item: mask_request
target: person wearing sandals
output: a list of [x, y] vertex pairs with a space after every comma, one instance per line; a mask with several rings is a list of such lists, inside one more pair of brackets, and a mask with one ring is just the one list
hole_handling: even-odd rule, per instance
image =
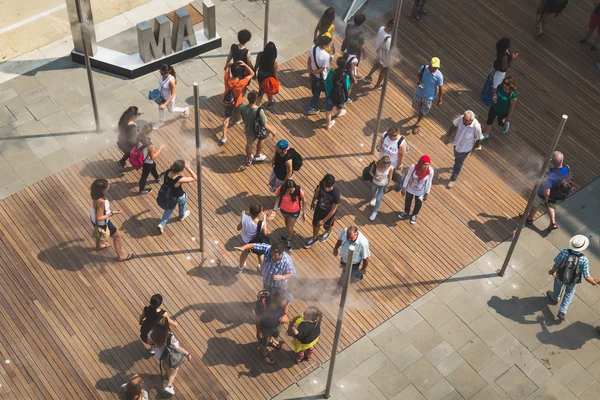
[[284, 292], [276, 292], [270, 294], [266, 309], [256, 316], [255, 322], [257, 331], [257, 339], [259, 343], [259, 348], [260, 354], [268, 365], [273, 365], [274, 361], [269, 355], [269, 346], [280, 350], [282, 346], [282, 341], [278, 340], [281, 331], [284, 324], [289, 322], [287, 314], [289, 306], [289, 301]]
[[440, 70], [440, 59], [437, 57], [433, 57], [429, 65], [423, 65], [418, 70], [418, 82], [415, 91], [415, 96], [412, 102], [413, 109], [418, 112], [418, 117], [416, 122], [412, 129], [412, 134], [418, 134], [420, 129], [420, 124], [423, 119], [430, 111], [437, 91], [438, 96], [437, 105], [442, 105], [443, 89], [443, 75]]
[[[428, 155], [422, 155], [417, 163], [410, 166], [406, 175], [401, 193], [405, 198], [405, 206], [404, 211], [399, 214], [398, 218], [403, 219], [411, 215], [410, 224], [416, 224], [417, 216], [422, 206], [423, 202], [427, 200], [432, 185], [434, 174], [434, 170], [430, 166], [431, 160]], [[415, 204], [412, 215], [410, 214], [410, 210], [414, 198]]]
[[165, 309], [161, 309], [160, 307], [163, 301], [162, 295], [158, 294], [154, 294], [151, 298], [148, 306], [145, 306], [139, 318], [140, 332], [140, 339], [146, 344], [151, 344], [150, 353], [155, 354], [155, 345], [149, 343], [148, 338], [149, 333], [152, 329], [157, 321], [164, 316], [165, 317], [169, 318], [170, 326], [177, 327], [177, 323], [168, 317], [168, 314]]
[[412, 22], [422, 22], [423, 20], [422, 16], [427, 16], [431, 13], [426, 9], [424, 8], [425, 4], [426, 4], [427, 0], [414, 0], [414, 4], [409, 19]]
[[392, 178], [394, 171], [394, 169], [389, 156], [383, 156], [372, 166], [369, 172], [372, 177], [371, 187], [372, 189], [372, 198], [370, 202], [370, 206], [374, 207], [373, 211], [369, 219], [374, 221], [378, 213], [378, 211], [381, 205], [384, 193], [389, 184], [390, 188], [393, 183]]
[[496, 119], [499, 126], [504, 128], [503, 130], [503, 134], [507, 134], [510, 128], [512, 116], [517, 102], [517, 88], [515, 79], [510, 76], [506, 76], [501, 83], [495, 90], [493, 98], [493, 102], [488, 112], [486, 124], [484, 128], [482, 141], [488, 140], [490, 136], [490, 132], [494, 121]]
[[149, 396], [147, 391], [143, 390], [143, 380], [137, 373], [125, 384], [121, 385], [120, 390], [123, 400], [149, 400]]
[[117, 147], [123, 152], [123, 156], [119, 161], [120, 166], [124, 168], [127, 160], [129, 159], [131, 149], [136, 146], [139, 132], [135, 119], [141, 115], [138, 108], [139, 107], [131, 106], [121, 116], [118, 123], [118, 134]]
[[144, 158], [141, 176], [139, 183], [139, 194], [147, 194], [152, 192], [152, 188], [146, 188], [147, 177], [151, 174], [155, 178], [155, 182], [159, 182], [160, 177], [157, 171], [155, 159], [158, 157], [162, 150], [166, 148], [166, 144], [161, 144], [158, 150], [156, 148], [150, 137], [153, 129], [151, 124], [146, 124], [142, 127], [142, 131], [138, 137], [136, 147], [141, 150]]
[[[264, 48], [265, 49], [256, 56], [256, 63], [254, 67], [255, 77], [259, 83], [258, 104], [262, 104], [262, 100], [269, 78], [271, 78], [278, 82], [278, 73], [277, 50], [276, 45], [272, 42], [268, 42]], [[267, 93], [268, 102], [266, 106], [269, 111], [275, 103], [274, 94]]]
[[316, 307], [310, 306], [300, 315], [290, 321], [287, 335], [293, 337], [292, 343], [296, 356], [296, 363], [299, 363], [303, 361], [309, 361], [314, 351], [314, 348], [320, 337], [320, 328], [322, 317], [322, 313]]
[[[177, 198], [177, 202], [179, 210], [179, 219], [182, 221], [190, 215], [190, 211], [186, 209], [187, 196], [182, 187], [184, 183], [196, 182], [197, 178], [196, 174], [190, 167], [189, 161], [178, 160], [173, 163], [172, 167], [163, 174], [164, 178], [164, 183], [171, 187], [171, 196]], [[174, 210], [174, 208], [165, 210], [158, 226], [159, 231], [162, 234], [169, 218]], [[183, 176], [182, 173], [184, 169], [192, 176]]]
[[111, 186], [106, 179], [97, 179], [91, 184], [90, 193], [92, 200], [92, 209], [90, 212], [90, 218], [94, 228], [93, 236], [96, 241], [95, 248], [96, 252], [111, 246], [107, 239], [112, 238], [117, 257], [117, 261], [125, 261], [133, 258], [133, 253], [128, 254], [124, 251], [123, 246], [122, 232], [115, 227], [110, 220], [113, 215], [123, 213], [119, 208], [111, 211], [109, 202], [106, 197], [106, 193]]
[[281, 211], [285, 222], [285, 234], [280, 237], [285, 244], [288, 251], [292, 250], [292, 244], [291, 240], [294, 233], [294, 229], [297, 218], [302, 214], [301, 219], [303, 223], [306, 219], [306, 202], [304, 192], [300, 186], [296, 184], [294, 180], [288, 179], [275, 191], [276, 197], [274, 206], [269, 216], [269, 220], [274, 220], [277, 209]]
[[558, 229], [558, 225], [556, 223], [556, 207], [563, 201], [558, 199], [553, 199], [551, 195], [552, 189], [560, 186], [562, 180], [570, 175], [570, 170], [568, 166], [563, 165], [564, 157], [562, 153], [558, 151], [555, 151], [551, 159], [552, 166], [545, 174], [536, 196], [533, 202], [531, 210], [526, 220], [526, 224], [529, 225], [533, 224], [533, 219], [537, 211], [541, 207], [546, 207], [550, 219], [550, 223], [547, 229], [550, 231]]
[[[268, 236], [266, 215], [263, 211], [263, 206], [256, 204], [252, 204], [249, 208], [249, 215], [243, 210], [241, 214], [241, 220], [237, 227], [237, 229], [240, 233], [242, 240], [244, 244], [253, 243], [264, 243], [268, 241]], [[239, 265], [237, 269], [237, 273], [242, 273], [246, 265], [246, 261], [248, 256], [251, 252], [257, 255], [258, 261], [258, 269], [261, 269], [264, 259], [264, 253], [258, 251], [253, 249], [246, 249], [248, 250], [243, 250], [240, 256]]]
[[193, 356], [188, 351], [181, 347], [172, 330], [172, 326], [168, 317], [164, 316], [158, 319], [148, 336], [149, 342], [155, 346], [155, 352], [154, 354], [157, 360], [162, 363], [162, 367], [166, 371], [167, 377], [167, 381], [163, 391], [174, 396], [175, 392], [173, 386], [175, 378], [181, 365], [171, 368], [167, 365], [162, 356], [167, 347], [170, 346], [178, 350], [185, 355], [185, 360], [186, 358], [189, 362]]

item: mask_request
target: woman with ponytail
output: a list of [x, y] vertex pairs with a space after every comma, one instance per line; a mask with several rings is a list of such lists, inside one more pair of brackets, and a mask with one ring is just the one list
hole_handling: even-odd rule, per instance
[[404, 179], [404, 185], [401, 194], [406, 197], [405, 202], [405, 210], [398, 215], [399, 219], [403, 219], [410, 215], [410, 208], [414, 197], [415, 205], [410, 220], [410, 224], [416, 224], [417, 217], [423, 202], [427, 200], [432, 184], [434, 174], [434, 170], [430, 166], [431, 160], [428, 155], [422, 155], [417, 164], [411, 165]]
[[183, 107], [175, 107], [176, 91], [176, 74], [174, 69], [171, 65], [163, 64], [159, 71], [160, 74], [158, 79], [159, 87], [161, 94], [165, 101], [158, 106], [159, 121], [158, 128], [165, 124], [165, 108], [172, 113], [182, 113], [187, 118], [189, 115], [189, 107], [181, 108]]
[[319, 339], [320, 333], [320, 326], [322, 318], [322, 314], [318, 308], [310, 306], [306, 309], [304, 313], [290, 321], [288, 331], [288, 335], [294, 338], [292, 342], [296, 356], [296, 362], [309, 361], [314, 351], [314, 347]]

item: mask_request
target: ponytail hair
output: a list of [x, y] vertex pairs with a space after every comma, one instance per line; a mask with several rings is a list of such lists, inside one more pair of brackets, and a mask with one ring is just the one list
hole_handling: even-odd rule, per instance
[[174, 68], [173, 67], [173, 66], [167, 64], [163, 64], [162, 66], [161, 64], [160, 70], [159, 68], [160, 73], [168, 73], [174, 77], [176, 83], [176, 73]]

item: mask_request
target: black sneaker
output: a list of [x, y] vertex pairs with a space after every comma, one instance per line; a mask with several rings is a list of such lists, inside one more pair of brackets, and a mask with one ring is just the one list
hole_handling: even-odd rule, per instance
[[286, 241], [288, 237], [287, 234], [285, 234], [281, 236], [280, 239], [282, 242]]
[[147, 194], [152, 192], [152, 189], [151, 188], [147, 188], [141, 191], [139, 191], [139, 194]]
[[591, 52], [596, 52], [597, 50], [596, 46], [591, 46], [589, 50]]
[[291, 240], [286, 240], [286, 247], [288, 251], [291, 251], [292, 249], [292, 244]]
[[416, 215], [412, 215], [410, 219], [410, 224], [414, 225], [415, 223], [416, 225], [417, 217]]
[[430, 14], [429, 10], [425, 9], [422, 9], [424, 10], [418, 12], [419, 15], [426, 16], [430, 15]]
[[423, 20], [420, 16], [416, 16], [414, 17], [409, 17], [409, 20], [412, 22], [422, 22]]
[[585, 39], [582, 39], [579, 41], [580, 45], [584, 45], [586, 44], [588, 40], [584, 38]]

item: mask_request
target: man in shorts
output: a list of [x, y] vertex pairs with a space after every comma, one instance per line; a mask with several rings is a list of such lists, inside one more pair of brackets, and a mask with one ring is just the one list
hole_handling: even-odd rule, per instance
[[234, 63], [229, 63], [224, 74], [224, 81], [225, 89], [223, 93], [223, 99], [224, 103], [229, 96], [233, 94], [234, 105], [228, 105], [224, 104], [225, 108], [223, 123], [223, 134], [220, 140], [223, 145], [227, 140], [226, 134], [228, 129], [230, 118], [233, 114], [237, 125], [242, 122], [238, 108], [243, 103], [243, 90], [250, 82], [254, 75], [252, 68], [242, 61], [239, 61]]
[[412, 10], [411, 15], [408, 19], [412, 22], [419, 22], [423, 21], [422, 16], [426, 16], [430, 14], [430, 12], [426, 9], [424, 7], [427, 0], [414, 0], [414, 4]]
[[[319, 240], [321, 243], [327, 241], [331, 233], [335, 220], [335, 214], [338, 208], [341, 198], [339, 190], [335, 187], [335, 180], [334, 176], [330, 174], [326, 174], [317, 187], [315, 191], [311, 205], [311, 210], [314, 210], [312, 225], [313, 225], [313, 235], [303, 247], [308, 249]], [[325, 228], [325, 232], [319, 237], [321, 227]]]
[[372, 75], [379, 70], [379, 75], [374, 90], [378, 90], [382, 89], [382, 84], [386, 70], [390, 67], [391, 59], [391, 41], [394, 24], [394, 19], [390, 19], [385, 26], [381, 26], [378, 32], [375, 45], [376, 49], [377, 49], [375, 62], [371, 70], [363, 80], [367, 83], [372, 83]]
[[437, 104], [439, 107], [442, 103], [443, 91], [443, 76], [440, 70], [440, 59], [437, 57], [433, 57], [429, 65], [424, 65], [419, 68], [418, 73], [418, 82], [412, 104], [413, 109], [418, 112], [418, 117], [416, 122], [412, 129], [412, 134], [418, 134], [420, 129], [420, 124], [425, 115], [431, 110], [432, 104], [437, 92], [438, 96]]
[[288, 140], [282, 139], [277, 142], [275, 149], [275, 155], [272, 163], [273, 167], [269, 179], [269, 185], [270, 191], [274, 193], [285, 181], [292, 178], [293, 174], [293, 153], [295, 150], [290, 148]]
[[[258, 100], [258, 93], [256, 90], [252, 90], [247, 94], [248, 104], [240, 105], [238, 110], [242, 117], [245, 126], [246, 144], [246, 158], [247, 156], [246, 166], [250, 166], [253, 161], [256, 162], [264, 161], [266, 159], [266, 155], [262, 154], [262, 149], [265, 138], [261, 139], [257, 139], [254, 130], [254, 124], [255, 118], [260, 118], [262, 124], [269, 134], [275, 135], [276, 133], [275, 129], [269, 125], [265, 112], [262, 108], [259, 111]], [[257, 140], [257, 146], [256, 153], [253, 153], [253, 142]]]

